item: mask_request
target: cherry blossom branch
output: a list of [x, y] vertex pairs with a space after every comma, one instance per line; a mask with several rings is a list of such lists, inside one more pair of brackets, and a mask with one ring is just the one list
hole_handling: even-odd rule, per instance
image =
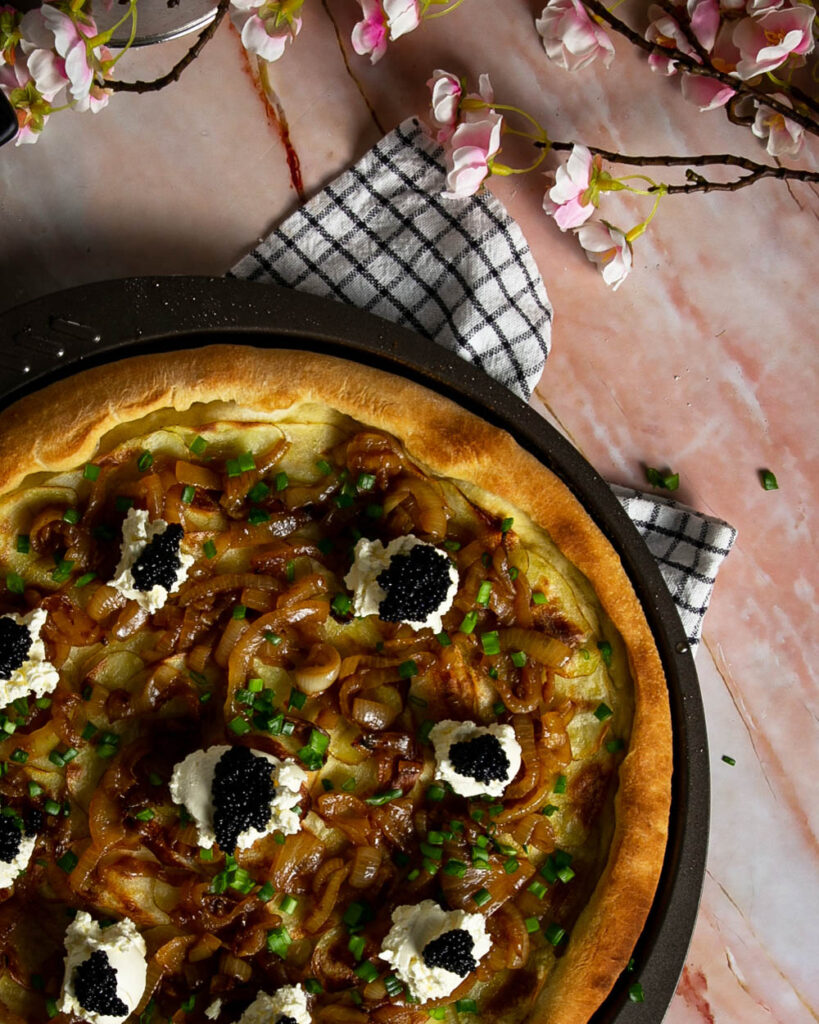
[[[688, 156], [676, 156], [664, 155], [650, 156], [628, 155], [593, 146], [586, 146], [589, 152], [613, 163], [635, 166], [684, 166], [688, 167], [721, 166], [733, 166], [749, 171], [748, 175], [724, 183], [708, 181], [697, 176], [697, 181], [684, 185], [654, 185], [646, 190], [652, 194], [662, 189], [667, 194], [688, 194], [696, 192], [721, 191], [736, 191], [765, 178], [780, 180], [796, 180], [808, 182], [819, 182], [819, 173], [810, 171], [763, 164], [731, 154], [719, 154]], [[556, 141], [548, 144], [535, 141], [536, 148], [550, 148], [557, 151], [571, 151], [576, 143]]]
[[115, 80], [107, 80], [104, 87], [114, 92], [146, 93], [160, 90], [172, 83], [178, 81], [182, 73], [198, 56], [208, 41], [212, 38], [228, 10], [230, 0], [219, 0], [215, 16], [208, 26], [203, 30], [194, 44], [169, 72], [157, 79], [150, 81], [139, 81], [131, 82]]
[[[625, 37], [634, 45], [652, 55], [659, 53], [685, 68], [688, 73], [716, 80], [738, 92], [753, 96], [783, 116], [799, 124], [810, 133], [819, 135], [819, 123], [809, 116], [782, 103], [760, 87], [752, 85], [714, 67], [709, 60], [707, 65], [700, 64], [692, 57], [675, 48], [658, 46], [643, 37], [614, 15], [598, 0], [583, 0], [584, 5], [599, 18], [606, 22], [612, 29]], [[819, 112], [819, 104], [798, 90], [799, 100], [812, 110]], [[798, 91], [791, 87], [792, 93], [796, 96]]]

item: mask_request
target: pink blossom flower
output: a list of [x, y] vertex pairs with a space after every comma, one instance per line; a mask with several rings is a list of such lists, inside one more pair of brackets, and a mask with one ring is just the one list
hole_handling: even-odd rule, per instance
[[578, 229], [577, 237], [589, 260], [597, 264], [607, 285], [616, 291], [632, 269], [633, 260], [631, 246], [622, 231], [603, 221], [595, 221]]
[[98, 48], [91, 54], [86, 40], [98, 34], [94, 20], [82, 21], [77, 17], [72, 18], [48, 2], [40, 8], [45, 26], [53, 32], [55, 49], [65, 62], [65, 74], [68, 80], [70, 93], [74, 100], [83, 101], [88, 97], [95, 80], [95, 75], [99, 67], [100, 53]]
[[558, 168], [555, 177], [555, 183], [543, 198], [543, 208], [547, 214], [554, 217], [555, 222], [562, 231], [579, 227], [591, 216], [595, 208], [590, 196], [590, 189], [595, 169], [595, 162], [590, 151], [584, 146], [575, 144], [566, 164]]
[[420, 0], [358, 0], [364, 16], [354, 27], [351, 38], [353, 49], [360, 55], [369, 54], [373, 64], [380, 60], [386, 51], [388, 39], [393, 41], [418, 27], [420, 23]]
[[[774, 157], [799, 155], [804, 145], [804, 129], [800, 125], [764, 104], [758, 104], [754, 122], [751, 129], [755, 136], [763, 140], [767, 139], [766, 149], [769, 154]], [[774, 98], [791, 107], [790, 100], [783, 94], [775, 92]]]
[[717, 0], [688, 0], [687, 11], [693, 33], [702, 47], [710, 52], [714, 46], [720, 24], [720, 12]]
[[432, 116], [439, 129], [435, 137], [439, 143], [445, 143], [452, 135], [458, 120], [459, 107], [463, 92], [461, 81], [454, 75], [444, 70], [435, 70], [431, 79], [427, 80], [427, 85], [431, 90], [431, 98]]
[[572, 71], [584, 68], [600, 56], [605, 67], [609, 67], [614, 57], [614, 47], [605, 31], [591, 20], [580, 0], [549, 0], [536, 23], [547, 56], [565, 69]]
[[463, 122], [456, 128], [450, 141], [450, 148], [447, 153], [449, 169], [446, 178], [447, 190], [441, 194], [446, 198], [455, 199], [468, 197], [476, 193], [490, 172], [490, 162], [500, 149], [501, 130], [503, 116], [492, 110], [486, 110], [483, 118]]
[[8, 63], [0, 66], [0, 89], [10, 101], [16, 113], [18, 124], [18, 131], [15, 141], [15, 145], [36, 143], [48, 119], [52, 105], [40, 94], [28, 69], [26, 56], [19, 52], [13, 64]]
[[233, 25], [240, 33], [242, 43], [247, 51], [257, 55], [268, 62], [274, 62], [282, 57], [288, 44], [298, 35], [301, 29], [302, 21], [294, 12], [286, 9], [279, 0], [268, 0], [264, 3], [257, 0], [232, 0], [230, 14]]
[[63, 72], [64, 64], [52, 50], [36, 49], [28, 54], [27, 59], [28, 69], [39, 93], [48, 101], [53, 101], [59, 92], [69, 83]]
[[766, 11], [757, 17], [745, 17], [737, 23], [733, 32], [733, 40], [740, 52], [740, 59], [735, 70], [740, 79], [747, 80], [757, 75], [772, 71], [782, 65], [792, 54], [800, 56], [813, 50], [812, 24], [816, 13], [812, 6], [798, 3], [793, 7]]
[[766, 11], [778, 9], [782, 8], [784, 0], [747, 0], [745, 8], [747, 14], [753, 16], [760, 15]]
[[695, 105], [703, 112], [724, 106], [736, 93], [736, 90], [715, 79], [708, 77], [683, 73], [681, 83], [681, 91], [685, 100]]
[[[694, 56], [695, 52], [686, 38], [677, 20], [667, 13], [660, 7], [651, 5], [648, 12], [651, 19], [645, 33], [646, 40], [663, 49], [675, 49], [689, 56]], [[673, 58], [666, 56], [661, 51], [650, 55], [647, 62], [653, 71], [668, 76], [676, 73], [676, 66]]]

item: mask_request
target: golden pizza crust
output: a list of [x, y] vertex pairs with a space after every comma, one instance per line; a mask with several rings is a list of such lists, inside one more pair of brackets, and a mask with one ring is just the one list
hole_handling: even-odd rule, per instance
[[617, 555], [579, 503], [557, 477], [519, 447], [509, 435], [413, 382], [347, 361], [309, 353], [216, 345], [172, 354], [144, 356], [90, 370], [23, 399], [0, 416], [0, 493], [16, 488], [32, 473], [62, 471], [92, 459], [105, 435], [127, 424], [129, 431], [139, 432], [139, 421], [160, 409], [184, 412], [199, 403], [235, 403], [248, 416], [276, 415], [305, 402], [321, 402], [359, 421], [397, 436], [413, 458], [433, 473], [475, 486], [491, 508], [492, 497], [521, 509], [551, 536], [558, 547], [592, 584], [602, 606], [621, 635], [628, 653], [635, 693], [635, 711], [628, 753], [620, 767], [614, 832], [608, 862], [591, 899], [576, 924], [565, 955], [557, 961], [537, 999], [530, 1020], [561, 1024], [579, 1024], [589, 1019], [627, 963], [650, 908], [661, 869], [667, 836], [672, 761], [670, 716], [666, 685], [657, 649], [642, 610]]

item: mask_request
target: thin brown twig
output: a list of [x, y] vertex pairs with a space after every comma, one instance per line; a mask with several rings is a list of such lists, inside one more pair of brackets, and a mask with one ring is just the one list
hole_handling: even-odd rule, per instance
[[[742, 168], [750, 173], [728, 182], [713, 182], [698, 177], [696, 181], [683, 185], [655, 185], [645, 190], [653, 194], [661, 190], [669, 195], [716, 191], [736, 191], [765, 178], [780, 180], [798, 180], [808, 182], [819, 182], [819, 172], [814, 172], [759, 163], [733, 154], [714, 154], [678, 156], [662, 155], [644, 156], [623, 154], [588, 145], [590, 153], [601, 156], [609, 162], [635, 166], [684, 166], [688, 167], [703, 166], [730, 166]], [[558, 141], [550, 143], [550, 148], [559, 151], [567, 151], [573, 149], [574, 143]], [[537, 148], [543, 148], [545, 144], [536, 142]]]
[[659, 5], [674, 21], [679, 27], [691, 47], [707, 65], [711, 65], [710, 55], [694, 33], [686, 8], [674, 7], [669, 0], [657, 0]]
[[182, 73], [197, 57], [206, 44], [212, 37], [226, 14], [230, 0], [219, 0], [215, 16], [206, 28], [201, 33], [194, 44], [169, 72], [157, 79], [150, 81], [139, 81], [131, 82], [115, 80], [107, 80], [104, 84], [105, 88], [115, 92], [147, 93], [153, 91], [157, 91], [178, 80]]
[[[717, 80], [738, 92], [747, 94], [759, 99], [772, 109], [800, 125], [813, 134], [819, 134], [819, 123], [809, 116], [782, 103], [763, 89], [710, 66], [701, 65], [692, 57], [675, 48], [660, 47], [645, 39], [614, 15], [598, 0], [583, 0], [585, 6], [609, 25], [612, 29], [625, 37], [634, 45], [651, 54], [657, 53], [667, 57], [685, 68], [688, 73]], [[803, 101], [810, 108], [819, 112], [819, 105], [809, 97], [805, 97]]]

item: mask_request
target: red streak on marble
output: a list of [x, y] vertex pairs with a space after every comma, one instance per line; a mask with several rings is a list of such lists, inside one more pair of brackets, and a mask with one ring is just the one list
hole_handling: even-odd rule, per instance
[[[240, 49], [243, 69], [250, 79], [257, 94], [263, 103], [268, 124], [275, 128], [284, 149], [290, 175], [290, 182], [300, 201], [305, 200], [305, 195], [299, 157], [292, 143], [289, 126], [284, 110], [271, 88], [266, 88], [265, 82], [256, 74], [251, 64], [248, 53], [242, 45]], [[266, 69], [262, 68], [262, 79], [268, 78]]]
[[715, 1024], [715, 1019], [705, 994], [707, 990], [707, 980], [702, 970], [695, 970], [686, 966], [683, 970], [681, 979], [677, 988], [677, 993], [692, 1009], [698, 1013], [707, 1024]]

